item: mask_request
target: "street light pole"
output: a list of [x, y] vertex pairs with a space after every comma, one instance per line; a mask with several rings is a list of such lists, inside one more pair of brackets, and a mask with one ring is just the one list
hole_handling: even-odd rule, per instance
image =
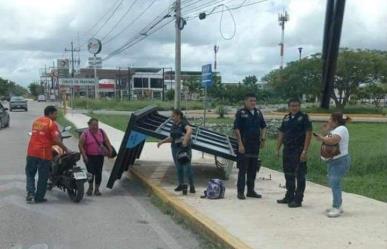
[[176, 15], [175, 31], [176, 35], [175, 36], [175, 85], [176, 83], [175, 91], [175, 95], [174, 108], [176, 109], [180, 109], [181, 99], [180, 101], [181, 89], [181, 31], [182, 27], [181, 8], [181, 0], [176, 0], [175, 11]]
[[300, 47], [298, 48], [299, 54], [299, 60], [303, 59], [302, 58], [302, 49], [304, 48]]

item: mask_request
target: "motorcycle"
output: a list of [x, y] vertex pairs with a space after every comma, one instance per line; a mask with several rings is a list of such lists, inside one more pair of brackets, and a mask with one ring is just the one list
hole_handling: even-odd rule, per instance
[[[93, 177], [84, 169], [76, 165], [80, 158], [80, 152], [71, 152], [65, 153], [63, 149], [56, 145], [52, 146], [52, 154], [53, 158], [51, 166], [47, 188], [50, 192], [55, 186], [62, 190], [66, 192], [71, 200], [76, 203], [80, 202], [84, 196], [84, 183]], [[66, 139], [72, 136], [68, 133], [71, 129], [71, 126], [66, 126], [61, 132], [61, 140]]]

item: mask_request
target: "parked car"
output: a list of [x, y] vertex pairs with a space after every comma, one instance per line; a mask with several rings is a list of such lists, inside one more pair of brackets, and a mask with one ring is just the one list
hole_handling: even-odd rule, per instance
[[37, 100], [39, 101], [37, 102], [46, 102], [46, 96], [44, 95], [39, 95]]
[[5, 108], [0, 102], [0, 128], [7, 127], [9, 127], [10, 121], [9, 113], [8, 112], [8, 108]]
[[16, 109], [25, 109], [23, 110], [28, 111], [28, 109], [27, 100], [25, 99], [21, 96], [15, 96], [11, 97], [9, 105], [10, 107], [10, 111], [12, 111]]

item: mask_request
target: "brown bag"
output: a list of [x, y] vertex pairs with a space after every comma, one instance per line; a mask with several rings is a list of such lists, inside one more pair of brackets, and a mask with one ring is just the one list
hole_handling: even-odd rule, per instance
[[[331, 159], [336, 156], [340, 154], [341, 153], [340, 150], [339, 144], [331, 145], [323, 143], [322, 143], [320, 151], [320, 153], [322, 157], [327, 159]], [[330, 134], [327, 136], [331, 137], [332, 135]]]

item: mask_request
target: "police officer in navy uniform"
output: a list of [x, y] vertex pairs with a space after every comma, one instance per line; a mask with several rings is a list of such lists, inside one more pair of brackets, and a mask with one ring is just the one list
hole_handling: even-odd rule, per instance
[[285, 176], [287, 193], [284, 198], [276, 201], [281, 204], [286, 204], [291, 208], [301, 207], [303, 199], [306, 182], [305, 176], [307, 172], [307, 166], [306, 164], [308, 151], [312, 135], [312, 124], [307, 114], [300, 111], [301, 103], [298, 99], [293, 99], [288, 102], [289, 112], [288, 114], [284, 116], [282, 123], [279, 129], [277, 149], [277, 157], [279, 157], [281, 147], [283, 144], [283, 169]]
[[[266, 132], [266, 124], [261, 111], [256, 108], [256, 96], [251, 93], [245, 96], [244, 108], [237, 111], [234, 124], [234, 129], [238, 144], [238, 151], [237, 166], [239, 170], [237, 187], [238, 191], [237, 197], [242, 200], [245, 199], [245, 185], [247, 185], [247, 197], [258, 198], [263, 197], [254, 190], [256, 175], [259, 169], [258, 163], [259, 149], [264, 147]], [[247, 182], [246, 179], [246, 174], [247, 176]]]

